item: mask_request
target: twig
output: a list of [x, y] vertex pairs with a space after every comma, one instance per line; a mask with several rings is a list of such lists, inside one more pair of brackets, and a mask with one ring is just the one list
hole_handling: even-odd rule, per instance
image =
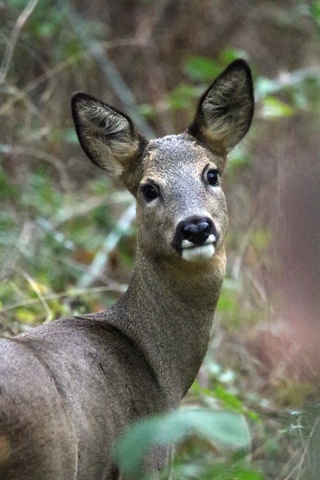
[[146, 67], [147, 81], [149, 88], [150, 96], [162, 128], [163, 134], [174, 131], [174, 128], [171, 109], [162, 108], [165, 103], [166, 105], [167, 91], [162, 67], [158, 59], [158, 52], [154, 40], [154, 31], [161, 22], [166, 13], [168, 6], [173, 0], [163, 0], [159, 2], [150, 2], [149, 8], [146, 8], [143, 15], [142, 14], [137, 28], [136, 35], [139, 39], [142, 46], [142, 53]]
[[65, 9], [69, 21], [76, 34], [86, 46], [92, 55], [96, 60], [102, 71], [119, 99], [122, 103], [126, 111], [132, 118], [137, 125], [144, 134], [149, 137], [154, 137], [155, 135], [152, 129], [144, 119], [137, 111], [137, 104], [133, 94], [124, 81], [120, 73], [108, 56], [105, 50], [101, 44], [93, 40], [88, 33], [85, 23], [73, 6], [68, 0], [61, 0], [57, 3], [60, 7]]
[[0, 85], [4, 84], [6, 79], [12, 57], [17, 40], [22, 29], [25, 23], [37, 4], [39, 0], [29, 0], [27, 5], [18, 18], [14, 26], [9, 39], [4, 55], [3, 61], [0, 70]]
[[122, 237], [129, 229], [135, 217], [135, 203], [131, 203], [120, 218], [116, 227], [107, 237], [103, 243], [101, 247], [95, 256], [94, 259], [89, 268], [82, 276], [79, 280], [77, 284], [77, 288], [85, 288], [89, 286], [95, 278], [99, 276], [103, 270], [108, 260], [110, 252], [116, 247]]
[[55, 218], [53, 224], [55, 229], [68, 222], [74, 219], [79, 217], [88, 215], [91, 211], [106, 204], [106, 198], [99, 196], [94, 196], [94, 197], [87, 198], [85, 202], [73, 204], [71, 206], [70, 202], [63, 207], [58, 213]]
[[[22, 91], [16, 88], [10, 87], [10, 93], [11, 95], [7, 101], [3, 103], [0, 109], [0, 116], [11, 110], [14, 104], [22, 99], [26, 102], [27, 94], [31, 92], [44, 82], [63, 71], [65, 69], [75, 64], [81, 60], [91, 56], [91, 52], [86, 51], [82, 51], [56, 64], [53, 68], [47, 70], [27, 84]], [[104, 42], [101, 46], [104, 48], [109, 49], [117, 47], [123, 47], [123, 46], [139, 44], [139, 42], [131, 39], [129, 40], [120, 40], [109, 42]]]
[[17, 154], [28, 155], [32, 156], [49, 163], [54, 166], [57, 170], [60, 176], [60, 183], [64, 191], [70, 191], [70, 185], [68, 176], [61, 160], [58, 158], [39, 149], [33, 147], [23, 146], [14, 146], [3, 144], [5, 145], [0, 145], [0, 153], [11, 154]]
[[61, 244], [68, 250], [73, 251], [76, 249], [75, 244], [62, 233], [56, 230], [55, 226], [49, 221], [45, 218], [41, 217], [37, 217], [36, 222], [43, 230], [57, 242]]
[[46, 313], [46, 316], [45, 323], [50, 321], [53, 317], [53, 313], [49, 306], [48, 305], [46, 300], [42, 294], [42, 293], [37, 283], [28, 273], [23, 270], [19, 268], [16, 268], [16, 271], [20, 273], [28, 282], [37, 296], [38, 298], [38, 303], [41, 303]]
[[16, 242], [13, 250], [10, 254], [5, 261], [0, 273], [0, 282], [8, 276], [15, 269], [19, 259], [22, 253], [25, 255], [29, 248], [29, 244], [31, 243], [33, 237], [34, 227], [34, 222], [30, 221], [26, 221], [23, 226], [19, 237]]
[[[97, 196], [92, 196], [82, 203], [77, 202], [77, 203], [73, 205], [69, 204], [64, 206], [56, 215], [53, 224], [54, 228], [58, 228], [65, 223], [75, 218], [88, 215], [91, 211], [97, 208], [106, 204], [106, 197], [99, 195]], [[112, 203], [121, 204], [128, 203], [132, 198], [128, 191], [122, 191], [115, 193], [111, 196]]]
[[[78, 289], [78, 288], [64, 292], [42, 295], [42, 299], [46, 302], [67, 297], [78, 296], [86, 294], [92, 294], [109, 291], [112, 292], [122, 293], [126, 290], [127, 286], [114, 282], [109, 286], [95, 287], [83, 289]], [[0, 314], [4, 314], [15, 309], [27, 306], [34, 305], [41, 303], [41, 301], [38, 297], [37, 299], [30, 299], [19, 302], [0, 308]]]
[[317, 418], [317, 419], [308, 438], [299, 463], [299, 466], [296, 478], [298, 480], [303, 477], [302, 476], [303, 472], [303, 468], [305, 460], [308, 455], [312, 438], [318, 426], [320, 419], [320, 418]]

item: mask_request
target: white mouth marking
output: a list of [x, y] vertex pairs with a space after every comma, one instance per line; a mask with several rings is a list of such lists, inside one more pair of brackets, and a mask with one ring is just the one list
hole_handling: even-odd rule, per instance
[[215, 247], [213, 243], [216, 241], [216, 237], [212, 234], [211, 234], [206, 241], [205, 245], [197, 246], [192, 242], [188, 240], [182, 240], [182, 258], [186, 260], [191, 262], [204, 261], [208, 259], [214, 255], [215, 251]]
[[206, 260], [213, 256], [215, 252], [215, 248], [213, 244], [211, 243], [212, 244], [208, 244], [197, 247], [190, 248], [186, 248], [182, 250], [182, 258], [186, 260], [187, 261], [193, 262], [202, 261]]
[[[182, 240], [181, 245], [182, 249], [198, 248], [200, 247], [196, 247], [194, 243], [190, 241], [185, 239], [186, 240]], [[211, 234], [206, 241], [205, 244], [206, 245], [214, 243], [216, 240], [216, 239], [215, 235]]]

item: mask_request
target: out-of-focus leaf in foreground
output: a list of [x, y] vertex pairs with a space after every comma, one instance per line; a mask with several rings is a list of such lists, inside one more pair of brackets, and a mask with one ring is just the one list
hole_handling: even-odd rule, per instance
[[233, 451], [246, 448], [250, 443], [250, 435], [244, 417], [231, 412], [219, 411], [210, 411], [202, 409], [189, 408], [185, 408], [180, 410], [138, 422], [131, 427], [118, 442], [115, 451], [115, 458], [123, 473], [133, 476], [135, 478], [140, 478], [143, 461], [150, 448], [156, 445], [168, 445], [176, 443], [191, 435], [196, 435], [205, 439], [213, 444], [218, 448]]

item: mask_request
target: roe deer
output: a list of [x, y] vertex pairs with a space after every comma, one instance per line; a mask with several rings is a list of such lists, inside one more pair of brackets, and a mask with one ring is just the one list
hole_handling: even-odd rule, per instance
[[[139, 418], [176, 408], [196, 377], [210, 341], [214, 314], [225, 272], [226, 261], [224, 242], [228, 224], [227, 206], [220, 182], [228, 153], [244, 136], [249, 128], [253, 113], [253, 88], [250, 70], [244, 60], [235, 60], [213, 83], [200, 99], [194, 120], [185, 133], [147, 141], [126, 115], [84, 93], [75, 94], [72, 99], [72, 113], [80, 143], [90, 159], [109, 174], [120, 178], [136, 199], [138, 232], [135, 268], [127, 291], [113, 307], [103, 312], [57, 320], [11, 339], [0, 338], [0, 480], [116, 480], [124, 477], [112, 461], [111, 451], [115, 441], [125, 428]], [[167, 465], [169, 452], [161, 448], [152, 450], [145, 463], [145, 471], [159, 471]]]

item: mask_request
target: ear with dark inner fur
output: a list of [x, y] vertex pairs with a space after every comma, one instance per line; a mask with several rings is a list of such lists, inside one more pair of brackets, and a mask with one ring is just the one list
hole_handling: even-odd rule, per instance
[[138, 175], [140, 155], [148, 142], [138, 131], [129, 117], [113, 108], [84, 93], [76, 93], [72, 98], [72, 113], [75, 126], [79, 141], [83, 149], [92, 162], [104, 170], [110, 175], [120, 177], [131, 191], [134, 191], [135, 176]]
[[235, 147], [246, 134], [250, 126], [253, 114], [254, 107], [253, 88], [251, 73], [250, 69], [244, 60], [238, 59], [229, 65], [225, 71], [220, 74], [214, 82], [204, 94], [200, 100], [194, 121], [189, 127], [188, 132], [215, 153], [223, 157]]

